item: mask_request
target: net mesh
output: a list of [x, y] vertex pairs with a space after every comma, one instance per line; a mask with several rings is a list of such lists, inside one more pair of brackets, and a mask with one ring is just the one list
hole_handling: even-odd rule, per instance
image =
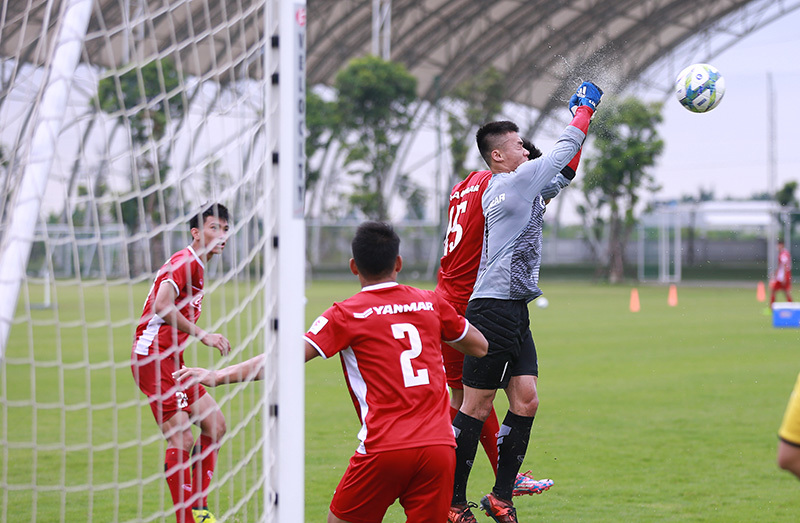
[[[221, 333], [231, 341], [231, 354], [226, 357], [194, 340], [185, 350], [186, 365], [212, 368], [251, 358], [270, 344], [265, 294], [271, 269], [264, 212], [272, 197], [264, 172], [268, 154], [266, 123], [272, 110], [267, 101], [271, 74], [263, 74], [265, 50], [271, 46], [263, 24], [270, 2], [252, 1], [32, 0], [2, 3], [0, 22], [0, 209], [2, 242], [11, 239], [25, 179], [35, 161], [49, 162], [47, 182], [29, 241], [31, 248], [0, 370], [0, 490], [0, 521], [175, 521], [174, 511], [163, 468], [166, 443], [131, 375], [130, 359], [134, 328], [156, 271], [175, 252], [191, 243], [188, 221], [208, 202], [221, 202], [231, 211], [231, 230], [225, 251], [207, 265], [203, 311], [198, 323], [204, 330]], [[208, 390], [222, 409], [228, 427], [210, 490], [208, 504], [219, 520], [264, 521], [268, 461], [261, 456], [268, 441], [263, 421], [276, 386], [268, 380]], [[71, 77], [53, 77], [59, 49], [79, 43], [78, 64]], [[35, 132], [42, 123], [55, 130], [50, 147], [36, 147]], [[66, 100], [56, 115], [45, 114], [46, 100], [56, 89]], [[88, 5], [88, 25], [74, 14]]]

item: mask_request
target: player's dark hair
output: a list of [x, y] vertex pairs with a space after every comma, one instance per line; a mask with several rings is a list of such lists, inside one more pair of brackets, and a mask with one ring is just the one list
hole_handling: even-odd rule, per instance
[[374, 278], [388, 275], [394, 268], [396, 259], [399, 253], [400, 238], [395, 232], [391, 224], [384, 222], [367, 221], [361, 224], [357, 229], [351, 245], [354, 260], [359, 272], [365, 277]]
[[534, 159], [542, 156], [543, 153], [530, 141], [526, 139], [523, 139], [523, 148], [527, 150], [529, 153], [528, 159]]
[[205, 208], [204, 210], [191, 218], [189, 223], [190, 229], [195, 228], [201, 229], [207, 217], [212, 216], [219, 218], [220, 220], [229, 221], [229, 216], [227, 208], [223, 205], [218, 203], [214, 203]]
[[510, 121], [494, 121], [486, 124], [479, 128], [476, 134], [477, 145], [480, 153], [485, 162], [490, 166], [491, 153], [499, 144], [500, 139], [505, 135], [512, 132], [519, 132], [518, 126], [514, 123]]

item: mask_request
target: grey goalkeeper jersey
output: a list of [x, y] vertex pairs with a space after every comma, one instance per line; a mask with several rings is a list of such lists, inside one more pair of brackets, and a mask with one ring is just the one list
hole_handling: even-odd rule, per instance
[[494, 173], [482, 197], [482, 205], [485, 218], [485, 233], [480, 265], [477, 278], [471, 299], [488, 298], [530, 301], [543, 294], [537, 285], [541, 260], [543, 215], [546, 206], [539, 192], [572, 160], [585, 139], [585, 133], [573, 126], [568, 126], [550, 152], [542, 157], [522, 163], [513, 173]]

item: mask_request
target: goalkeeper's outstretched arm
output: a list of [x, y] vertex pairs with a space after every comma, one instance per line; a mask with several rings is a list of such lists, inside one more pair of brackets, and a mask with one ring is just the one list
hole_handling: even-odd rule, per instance
[[[573, 115], [573, 120], [569, 125], [578, 128], [586, 136], [589, 125], [604, 91], [591, 82], [584, 82], [572, 96], [569, 102], [569, 108]], [[547, 202], [559, 194], [574, 179], [581, 155], [581, 147], [566, 166], [542, 189], [541, 194]], [[542, 154], [531, 144], [532, 150], [525, 145], [531, 159]], [[539, 153], [534, 155], [534, 151]]]

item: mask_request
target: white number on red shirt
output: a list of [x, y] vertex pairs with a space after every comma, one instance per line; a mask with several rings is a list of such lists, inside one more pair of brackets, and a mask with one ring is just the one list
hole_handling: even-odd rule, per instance
[[[462, 201], [457, 205], [450, 208], [448, 228], [445, 238], [444, 252], [443, 255], [444, 256], [453, 251], [460, 242], [463, 235], [463, 228], [458, 222], [460, 215], [465, 213], [467, 208], [467, 201]], [[455, 237], [452, 242], [448, 241], [451, 233], [455, 233]]]
[[401, 339], [408, 337], [411, 348], [402, 352], [400, 356], [400, 362], [404, 380], [405, 387], [409, 387], [425, 385], [430, 383], [427, 369], [421, 369], [416, 373], [412, 365], [411, 360], [419, 356], [422, 350], [422, 345], [418, 330], [414, 325], [405, 323], [399, 324], [391, 324], [392, 332], [395, 339]]

